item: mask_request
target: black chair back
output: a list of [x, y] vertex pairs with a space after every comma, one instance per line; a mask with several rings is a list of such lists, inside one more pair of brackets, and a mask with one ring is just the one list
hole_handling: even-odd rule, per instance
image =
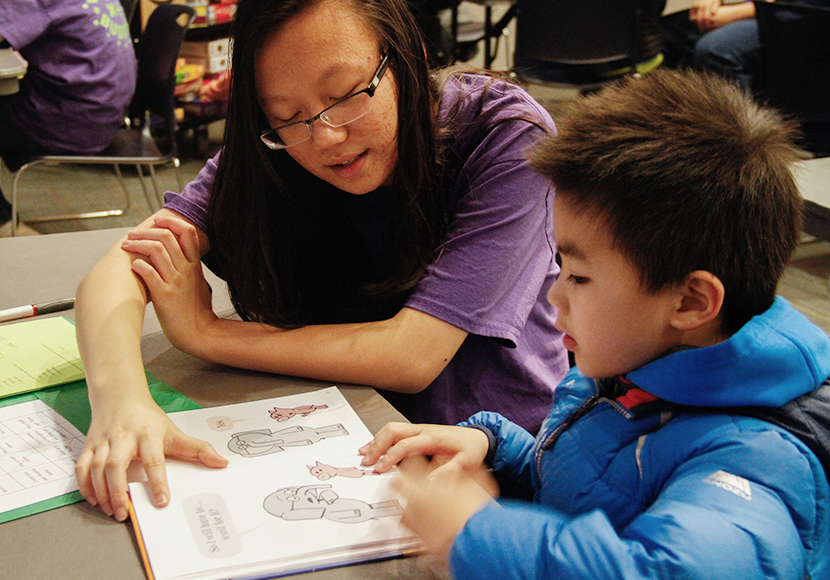
[[136, 48], [138, 70], [135, 94], [130, 106], [129, 116], [134, 123], [144, 124], [146, 111], [164, 121], [164, 131], [171, 147], [175, 147], [176, 124], [175, 119], [175, 67], [185, 35], [195, 15], [195, 10], [189, 6], [176, 4], [160, 4], [152, 12]]
[[761, 68], [758, 81], [760, 96], [771, 105], [795, 117], [801, 122], [805, 137], [805, 146], [813, 152], [825, 154], [830, 151], [830, 33], [830, 8], [779, 1], [772, 3], [756, 0], [755, 5], [761, 45]]
[[515, 56], [515, 66], [574, 65], [586, 65], [625, 61], [637, 64], [637, 11], [640, 0], [519, 0], [518, 5]]
[[128, 27], [131, 22], [135, 12], [139, 0], [120, 0], [125, 16]]

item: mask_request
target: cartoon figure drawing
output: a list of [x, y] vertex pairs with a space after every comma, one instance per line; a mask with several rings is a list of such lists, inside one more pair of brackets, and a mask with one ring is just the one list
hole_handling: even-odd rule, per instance
[[313, 412], [320, 409], [324, 409], [328, 408], [327, 405], [302, 405], [294, 408], [281, 408], [275, 407], [273, 411], [270, 411], [271, 418], [275, 419], [279, 422], [287, 421], [297, 415], [304, 417], [306, 417]]
[[320, 480], [325, 481], [335, 476], [341, 476], [349, 478], [359, 478], [365, 475], [379, 475], [372, 470], [367, 470], [356, 467], [349, 467], [341, 468], [321, 463], [320, 461], [317, 461], [315, 466], [307, 465], [311, 474]]
[[268, 513], [286, 520], [300, 520], [325, 519], [342, 523], [359, 523], [383, 517], [398, 516], [403, 513], [403, 509], [395, 499], [372, 504], [356, 499], [341, 498], [331, 488], [331, 484], [323, 485], [298, 486], [282, 488], [266, 497], [262, 505]]
[[317, 428], [301, 426], [288, 427], [277, 431], [272, 431], [268, 429], [254, 430], [233, 434], [228, 444], [230, 450], [245, 457], [260, 456], [283, 451], [285, 447], [308, 446], [327, 438], [349, 435], [346, 429], [340, 424]]

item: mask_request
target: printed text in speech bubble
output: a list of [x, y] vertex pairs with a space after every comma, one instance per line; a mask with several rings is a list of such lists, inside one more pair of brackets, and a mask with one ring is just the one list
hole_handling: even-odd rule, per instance
[[242, 545], [222, 497], [214, 493], [200, 493], [187, 498], [182, 504], [196, 544], [200, 552], [204, 556], [214, 558], [226, 558], [239, 554], [242, 550]]

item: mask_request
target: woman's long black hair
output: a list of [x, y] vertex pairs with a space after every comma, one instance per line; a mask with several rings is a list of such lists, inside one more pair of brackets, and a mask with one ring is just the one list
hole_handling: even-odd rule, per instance
[[[432, 85], [419, 29], [404, 0], [241, 0], [232, 30], [232, 84], [224, 141], [209, 206], [209, 232], [213, 256], [227, 282], [234, 305], [242, 318], [284, 327], [392, 316], [401, 307], [406, 295], [419, 279], [445, 232], [447, 211], [436, 139], [437, 90]], [[258, 137], [268, 125], [257, 101], [254, 60], [265, 39], [291, 17], [317, 3], [326, 1], [340, 1], [352, 7], [377, 35], [381, 51], [388, 53], [398, 86], [398, 161], [394, 177], [396, 187], [389, 188], [391, 213], [382, 235], [389, 254], [381, 277], [361, 275], [361, 257], [347, 249], [355, 242], [338, 205], [347, 194], [310, 175], [283, 150], [269, 151]], [[351, 303], [365, 303], [349, 312]]]

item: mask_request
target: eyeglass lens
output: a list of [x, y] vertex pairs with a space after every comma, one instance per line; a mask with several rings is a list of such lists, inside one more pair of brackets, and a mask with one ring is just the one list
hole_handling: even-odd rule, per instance
[[364, 116], [371, 110], [373, 102], [371, 97], [365, 92], [361, 92], [336, 103], [322, 113], [317, 118], [276, 129], [262, 136], [270, 139], [279, 138], [278, 144], [286, 147], [301, 143], [311, 137], [312, 123], [318, 118], [330, 127], [337, 128], [350, 123]]

